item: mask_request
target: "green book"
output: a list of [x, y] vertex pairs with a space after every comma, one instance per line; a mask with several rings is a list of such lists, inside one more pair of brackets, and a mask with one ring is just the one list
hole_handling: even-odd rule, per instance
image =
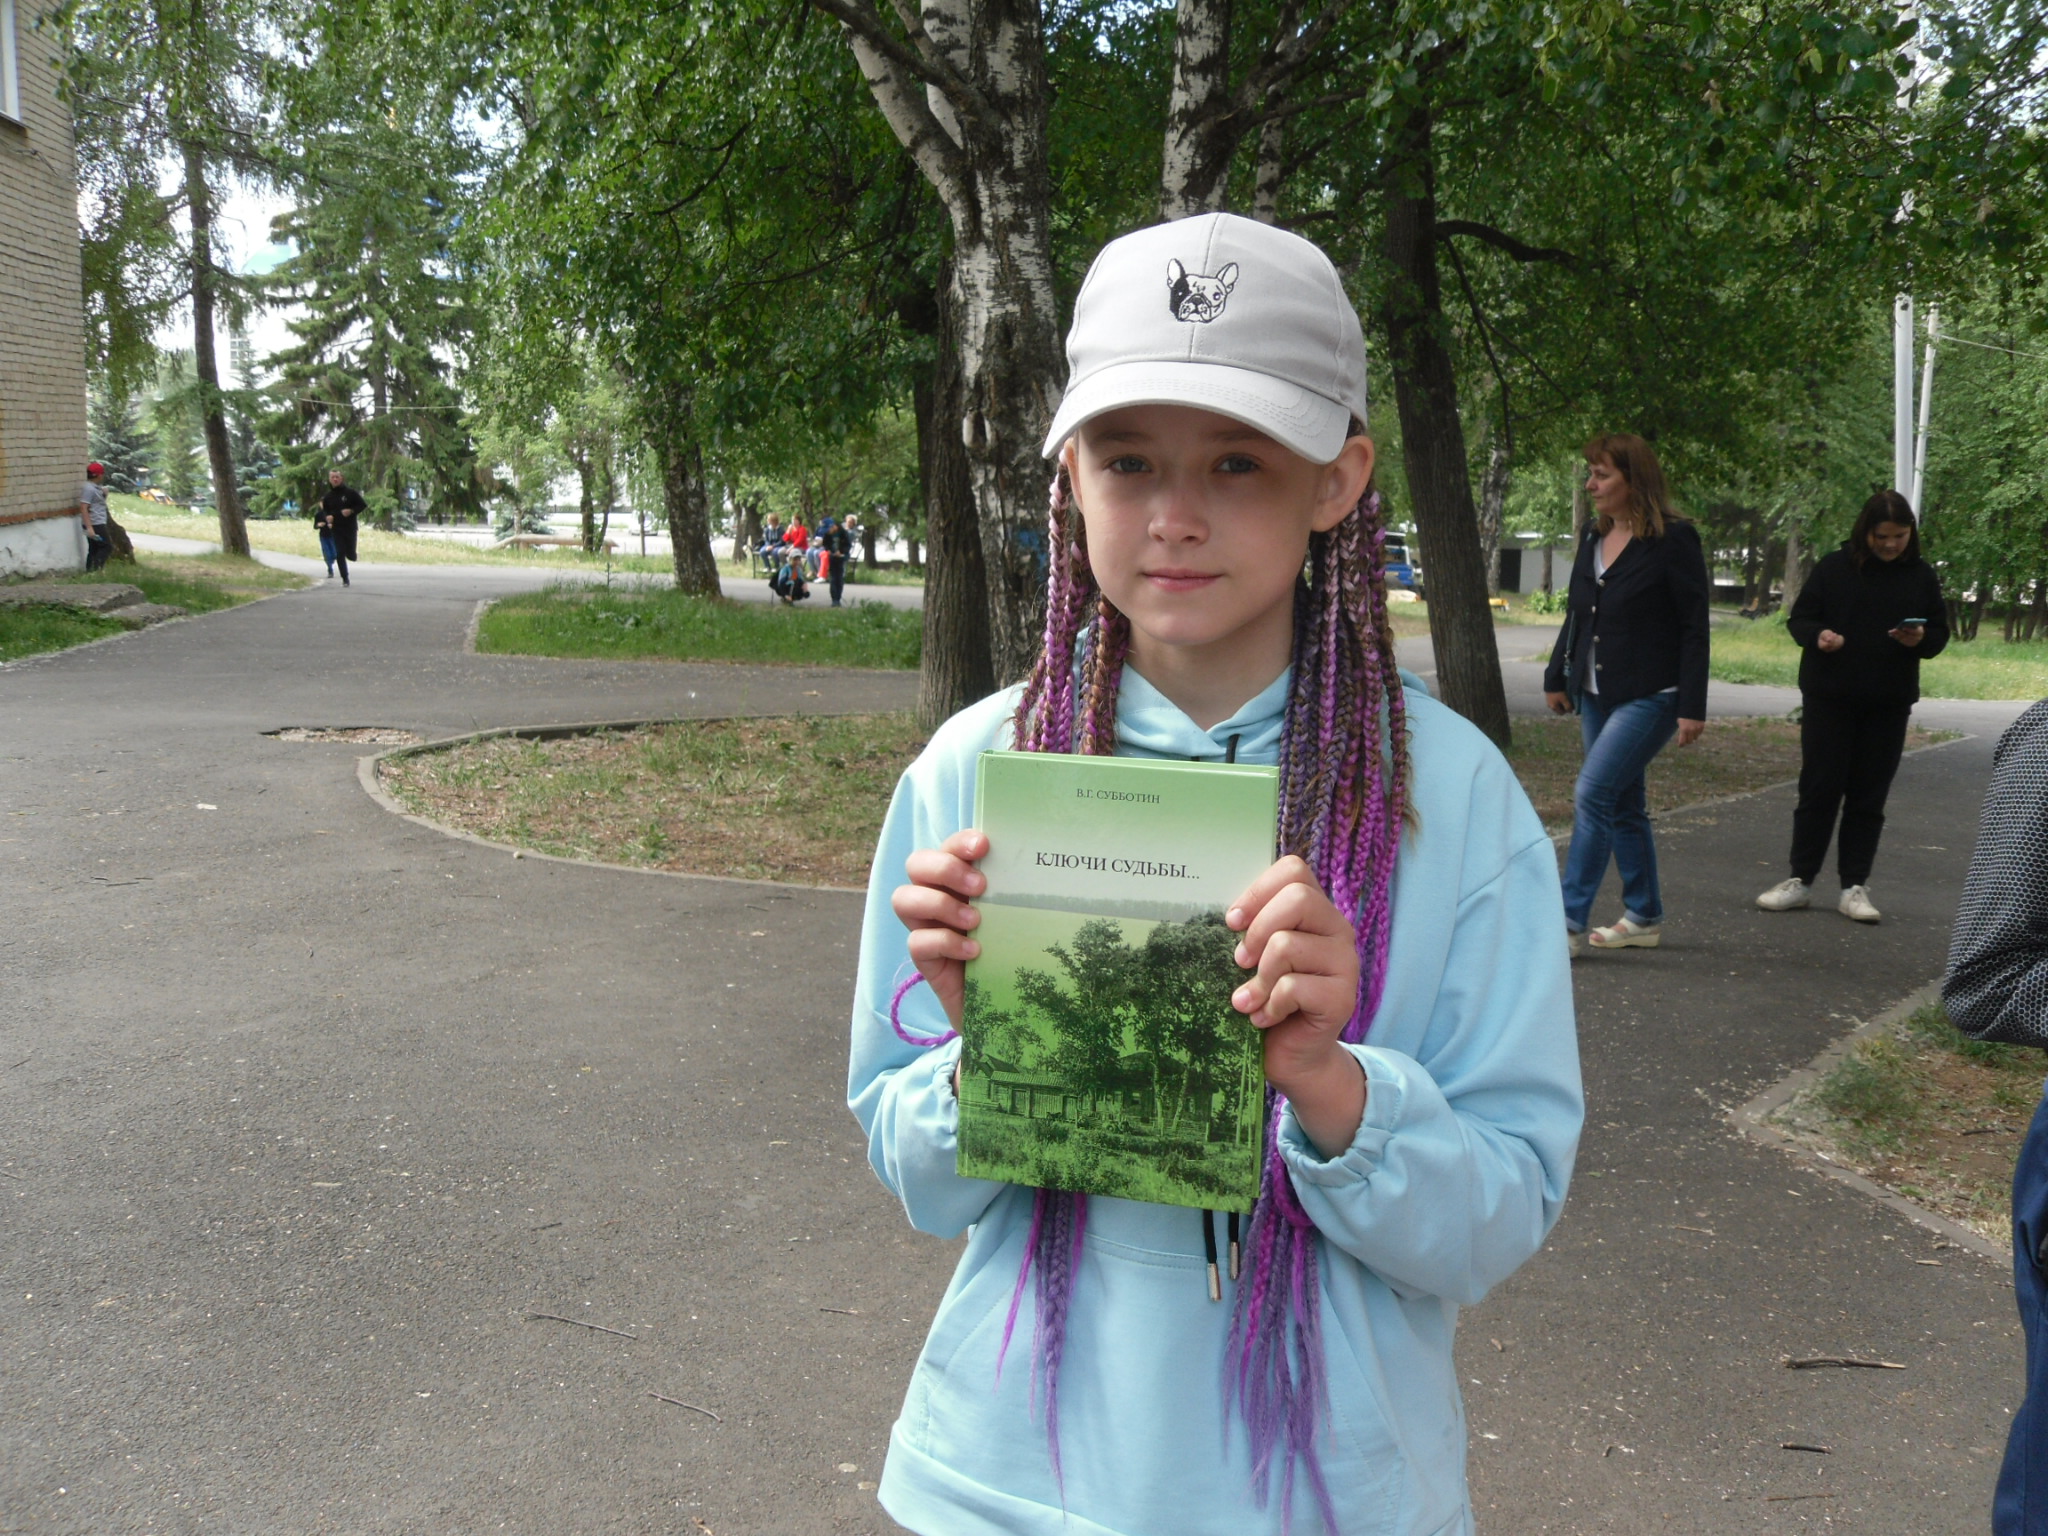
[[1275, 768], [991, 750], [979, 756], [975, 822], [991, 840], [977, 930], [981, 956], [966, 966], [957, 1168], [961, 1174], [1041, 1187], [1216, 1210], [1250, 1210], [1258, 1193], [1263, 1150], [1264, 1086], [1260, 1032], [1229, 1001], [1249, 973], [1234, 962], [1237, 936], [1223, 924], [1225, 910], [1275, 858], [1278, 780]]

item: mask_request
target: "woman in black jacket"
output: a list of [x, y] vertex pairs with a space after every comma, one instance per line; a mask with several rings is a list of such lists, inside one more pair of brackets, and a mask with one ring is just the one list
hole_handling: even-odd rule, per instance
[[[1660, 466], [1648, 443], [1632, 434], [1606, 434], [1587, 445], [1588, 489], [1597, 517], [1580, 542], [1569, 585], [1568, 614], [1545, 675], [1546, 701], [1555, 712], [1580, 714], [1585, 758], [1576, 786], [1573, 832], [1562, 878], [1569, 950], [1658, 946], [1663, 912], [1646, 797], [1646, 767], [1675, 734], [1683, 747], [1704, 731], [1708, 662], [1708, 579], [1698, 533], [1670, 507]], [[1623, 880], [1624, 917], [1616, 924], [1588, 930], [1591, 909], [1611, 856]]]
[[1888, 790], [1901, 758], [1910, 710], [1919, 697], [1918, 664], [1947, 646], [1949, 631], [1938, 575], [1921, 557], [1913, 509], [1897, 491], [1883, 489], [1867, 500], [1846, 544], [1820, 560], [1794, 604], [1786, 629], [1803, 649], [1800, 671], [1802, 768], [1790, 850], [1791, 877], [1758, 896], [1756, 905], [1773, 912], [1807, 907], [1840, 812], [1837, 861], [1842, 890], [1837, 910], [1854, 920], [1874, 923], [1880, 918], [1867, 889], [1882, 828]]

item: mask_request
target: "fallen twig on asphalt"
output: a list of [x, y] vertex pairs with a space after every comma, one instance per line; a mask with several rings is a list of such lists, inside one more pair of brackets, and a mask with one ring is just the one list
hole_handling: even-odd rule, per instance
[[857, 1310], [832, 1307], [821, 1307], [817, 1310], [823, 1313], [831, 1313], [840, 1315], [855, 1316], [860, 1315]]
[[1879, 1359], [1868, 1359], [1848, 1357], [1819, 1356], [1821, 1357], [1789, 1358], [1785, 1361], [1786, 1368], [1795, 1370], [1828, 1367], [1898, 1370], [1906, 1369], [1906, 1365]]
[[552, 1320], [633, 1340], [637, 1339], [637, 1335], [601, 1325], [555, 1314], [530, 1311], [525, 1314], [530, 1320]]
[[722, 1422], [721, 1416], [709, 1409], [668, 1396], [657, 1391], [650, 1390], [647, 1395], [663, 1402], [682, 1407], [706, 1416], [717, 1422]]
[[1831, 1448], [1819, 1445], [1794, 1442], [1783, 1442], [1779, 1447], [1784, 1450], [1822, 1454], [1831, 1454]]

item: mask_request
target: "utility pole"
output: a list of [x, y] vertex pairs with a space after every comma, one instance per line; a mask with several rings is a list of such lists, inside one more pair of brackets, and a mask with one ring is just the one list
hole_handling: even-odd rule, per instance
[[1922, 503], [1927, 453], [1932, 383], [1934, 374], [1938, 337], [1938, 304], [1930, 303], [1926, 323], [1926, 344], [1921, 376], [1910, 490], [1908, 498], [1916, 519], [1925, 524]]
[[1893, 429], [1894, 461], [1891, 486], [1902, 494], [1909, 494], [1913, 475], [1915, 412], [1914, 300], [1908, 292], [1895, 296], [1894, 321], [1894, 416]]

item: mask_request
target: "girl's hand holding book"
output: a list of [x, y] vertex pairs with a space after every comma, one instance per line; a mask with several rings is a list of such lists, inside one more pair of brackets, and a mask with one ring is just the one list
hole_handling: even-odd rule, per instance
[[909, 928], [909, 955], [946, 1011], [951, 1026], [957, 1030], [962, 1022], [964, 965], [979, 955], [980, 946], [969, 934], [981, 918], [968, 901], [986, 891], [987, 881], [975, 864], [988, 853], [988, 838], [977, 829], [965, 829], [950, 836], [939, 848], [916, 851], [905, 862], [909, 883], [896, 888], [890, 900], [894, 913]]
[[1256, 973], [1233, 993], [1232, 1004], [1264, 1033], [1264, 1068], [1269, 1082], [1289, 1099], [1304, 1131], [1325, 1157], [1336, 1157], [1350, 1144], [1365, 1113], [1366, 1081], [1362, 1070], [1340, 1041], [1356, 1005], [1360, 976], [1355, 928], [1327, 898], [1309, 865], [1291, 855], [1277, 862], [1254, 882], [1226, 915], [1227, 926], [1242, 933], [1236, 960]]

